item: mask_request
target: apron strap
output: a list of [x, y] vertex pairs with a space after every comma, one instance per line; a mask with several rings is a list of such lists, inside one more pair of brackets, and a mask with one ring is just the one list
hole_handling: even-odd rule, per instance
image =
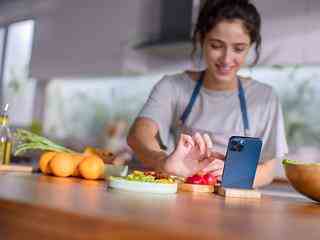
[[245, 96], [245, 92], [242, 85], [240, 78], [238, 76], [238, 85], [239, 91], [238, 89], [238, 94], [240, 105], [240, 109], [242, 114], [242, 118], [244, 127], [244, 134], [245, 136], [249, 136], [250, 134], [250, 129], [248, 116], [246, 100]]
[[196, 85], [193, 90], [192, 95], [187, 106], [184, 111], [180, 118], [181, 123], [184, 124], [187, 118], [191, 112], [192, 109], [198, 95], [200, 90], [203, 83], [203, 79], [205, 71], [202, 71], [199, 79], [196, 84]]
[[[239, 77], [237, 78], [238, 82], [238, 95], [242, 117], [243, 124], [244, 128], [244, 136], [249, 136], [250, 134], [249, 118], [248, 117], [247, 107], [245, 93], [240, 79]], [[205, 71], [202, 71], [199, 79], [196, 84], [196, 85], [193, 90], [192, 95], [187, 106], [184, 111], [180, 118], [180, 123], [185, 124], [186, 119], [187, 119], [191, 112], [195, 102], [203, 83], [203, 79], [204, 77]]]

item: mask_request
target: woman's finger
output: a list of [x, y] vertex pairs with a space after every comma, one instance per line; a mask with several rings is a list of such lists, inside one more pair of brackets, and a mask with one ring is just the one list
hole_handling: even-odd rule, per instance
[[206, 156], [209, 157], [211, 156], [211, 151], [213, 148], [213, 144], [211, 139], [209, 135], [208, 134], [204, 134], [203, 137], [204, 140], [206, 145], [206, 151], [207, 149], [206, 154]]
[[217, 180], [221, 182], [222, 177], [222, 173], [212, 172], [210, 172], [210, 175], [215, 176], [213, 177], [217, 178]]
[[205, 142], [200, 134], [197, 132], [193, 137], [193, 138], [195, 142], [198, 146], [199, 147], [200, 155], [204, 155], [206, 152], [206, 146]]
[[220, 166], [212, 165], [212, 163], [210, 164], [201, 170], [204, 174], [205, 173], [217, 171], [222, 168]]
[[205, 173], [219, 171], [223, 171], [224, 166], [224, 162], [218, 159], [216, 159], [213, 161], [204, 168], [201, 171]]
[[202, 161], [198, 162], [198, 171], [196, 172], [202, 171], [202, 169], [204, 169], [210, 165], [211, 163], [210, 159], [208, 158], [204, 158]]
[[210, 173], [212, 175], [217, 177], [222, 176], [223, 172], [223, 168], [220, 168], [213, 171], [209, 171], [205, 173]]
[[211, 153], [210, 157], [212, 157], [216, 159], [223, 160], [224, 162], [225, 158], [225, 155], [215, 151], [211, 151]]
[[184, 133], [184, 140], [193, 147], [195, 146], [195, 143], [192, 137], [188, 135], [185, 135]]
[[180, 137], [178, 144], [178, 147], [181, 146], [188, 148], [190, 148], [194, 147], [195, 144], [191, 136], [185, 134], [181, 134]]

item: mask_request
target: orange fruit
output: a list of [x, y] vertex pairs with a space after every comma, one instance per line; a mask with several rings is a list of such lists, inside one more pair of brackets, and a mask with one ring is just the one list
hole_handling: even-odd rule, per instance
[[88, 156], [83, 159], [83, 160], [79, 165], [79, 169], [81, 176], [85, 178], [86, 179], [90, 179], [92, 180], [102, 178], [104, 177], [104, 163], [102, 159], [100, 157], [96, 156]]
[[96, 149], [92, 147], [86, 147], [83, 153], [85, 156], [97, 156]]
[[106, 149], [103, 149], [91, 147], [87, 146], [89, 147], [86, 147], [83, 153], [86, 156], [97, 156], [101, 158], [105, 163], [111, 163], [115, 156], [112, 152]]
[[73, 160], [75, 165], [75, 168], [73, 173], [72, 176], [79, 177], [81, 176], [79, 170], [79, 166], [80, 162], [84, 159], [85, 156], [81, 154], [73, 154], [72, 157]]
[[56, 152], [44, 152], [41, 156], [39, 162], [39, 167], [42, 173], [44, 174], [48, 174], [52, 173], [51, 168], [50, 170], [50, 165], [49, 163], [53, 157], [58, 153]]
[[75, 169], [75, 162], [74, 162], [72, 154], [66, 153], [58, 153], [51, 159], [50, 163], [50, 167], [52, 171], [52, 172], [55, 176], [64, 177], [70, 176], [74, 173]]

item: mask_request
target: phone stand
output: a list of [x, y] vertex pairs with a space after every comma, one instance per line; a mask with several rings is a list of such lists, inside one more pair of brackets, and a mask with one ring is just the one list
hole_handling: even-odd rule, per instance
[[219, 186], [218, 185], [215, 191], [218, 195], [228, 198], [230, 197], [245, 198], [249, 198], [260, 199], [261, 197], [261, 192], [258, 191], [254, 189], [244, 189], [230, 188], [226, 188]]

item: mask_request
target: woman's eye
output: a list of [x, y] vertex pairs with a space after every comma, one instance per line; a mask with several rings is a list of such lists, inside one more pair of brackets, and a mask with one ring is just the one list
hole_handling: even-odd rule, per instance
[[243, 46], [236, 46], [235, 48], [234, 46], [234, 51], [237, 53], [241, 53], [245, 51], [247, 49]]
[[213, 44], [211, 44], [211, 48], [216, 49], [218, 49], [222, 47], [221, 45]]
[[241, 53], [245, 51], [245, 48], [235, 48], [234, 51], [238, 53]]

